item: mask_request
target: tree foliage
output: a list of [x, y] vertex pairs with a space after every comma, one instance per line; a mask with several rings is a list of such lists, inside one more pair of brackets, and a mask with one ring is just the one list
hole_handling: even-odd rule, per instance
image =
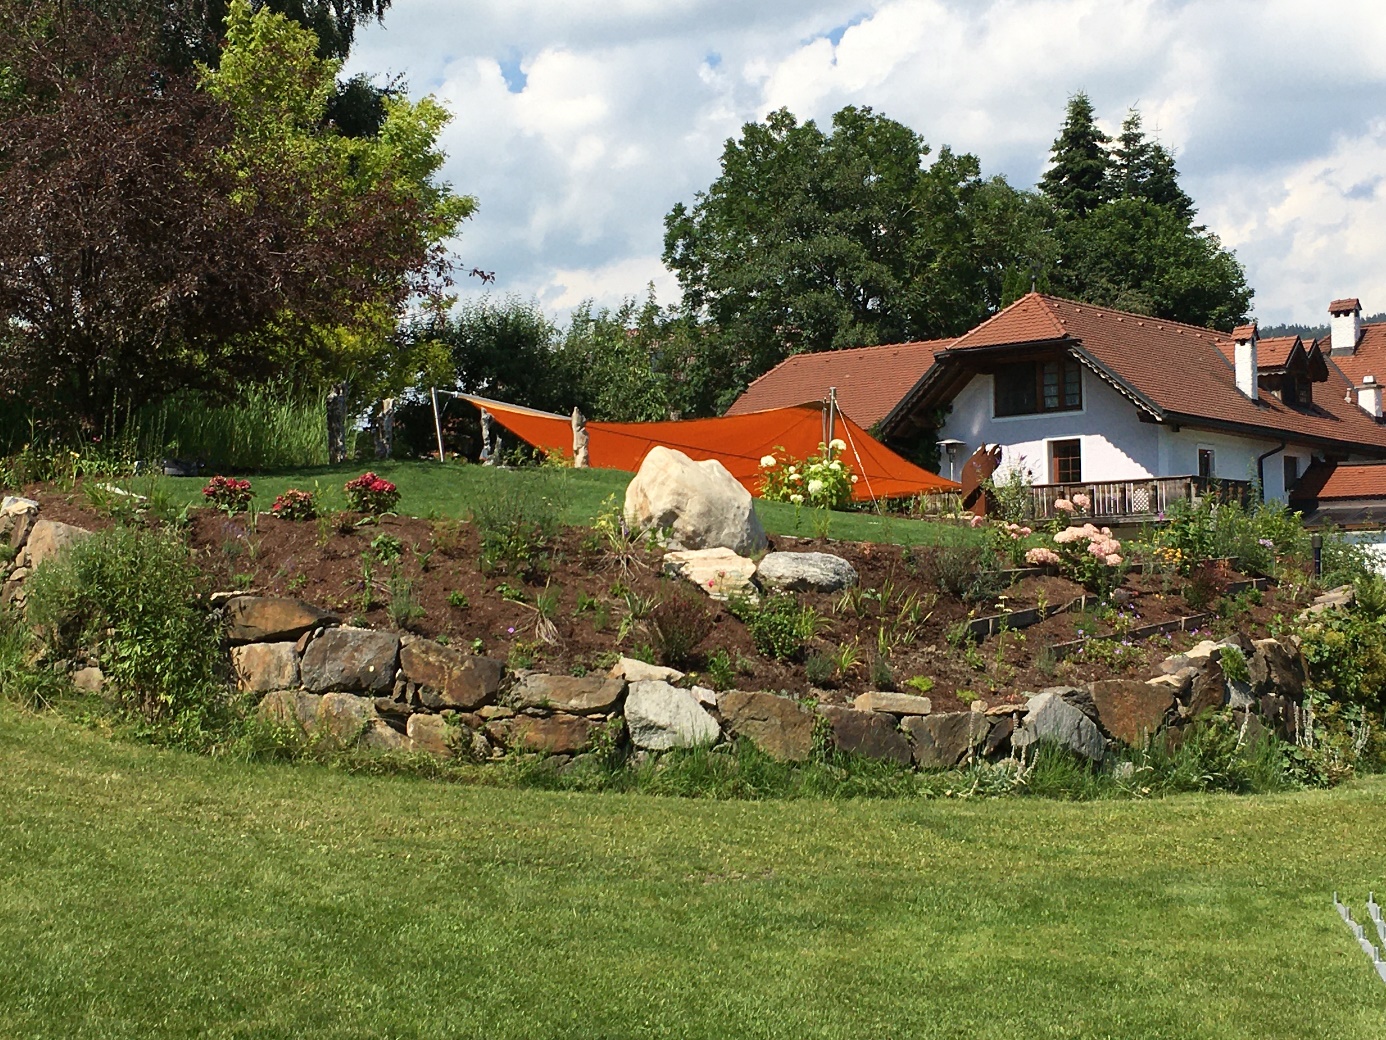
[[944, 148], [930, 165], [923, 162], [931, 150], [914, 131], [865, 107], [839, 110], [828, 134], [811, 121], [800, 124], [787, 109], [772, 113], [764, 123], [746, 123], [740, 138], [726, 142], [718, 178], [689, 207], [680, 203], [666, 216], [665, 261], [679, 278], [687, 309], [710, 323], [712, 335], [726, 344], [726, 385], [741, 386], [789, 354], [958, 333], [984, 317], [1001, 302], [1005, 272], [1032, 248], [1027, 238], [1029, 200], [998, 178], [982, 179], [977, 158]]

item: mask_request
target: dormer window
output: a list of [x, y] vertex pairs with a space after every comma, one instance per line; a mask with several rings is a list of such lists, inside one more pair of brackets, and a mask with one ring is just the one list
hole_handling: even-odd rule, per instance
[[994, 378], [995, 392], [994, 403], [996, 417], [1001, 417], [1080, 410], [1082, 406], [1082, 387], [1081, 366], [1070, 357], [1049, 361], [1028, 361], [999, 366]]

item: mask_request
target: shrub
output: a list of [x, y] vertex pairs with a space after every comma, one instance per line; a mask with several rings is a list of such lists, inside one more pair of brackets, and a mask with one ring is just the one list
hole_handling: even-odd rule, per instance
[[28, 618], [53, 658], [70, 658], [94, 648], [118, 703], [176, 743], [201, 743], [220, 703], [222, 688], [218, 681], [221, 652], [219, 631], [200, 595], [201, 576], [184, 544], [165, 533], [137, 528], [117, 528], [96, 534], [70, 547], [62, 556], [39, 567], [27, 582]]
[[229, 515], [245, 511], [249, 508], [253, 496], [250, 481], [217, 475], [213, 477], [203, 489], [202, 493], [205, 499], [215, 507]]
[[317, 515], [316, 498], [312, 492], [295, 489], [289, 489], [275, 498], [271, 511], [273, 515], [285, 520], [298, 522], [316, 519]]
[[1069, 526], [1053, 535], [1055, 553], [1059, 556], [1061, 573], [1098, 594], [1109, 592], [1121, 582], [1123, 561], [1121, 542], [1113, 537], [1109, 528], [1098, 528], [1089, 523], [1082, 526]]
[[986, 549], [976, 544], [954, 544], [937, 546], [919, 550], [915, 552], [916, 565], [921, 579], [938, 587], [941, 592], [962, 598], [972, 593], [977, 587], [986, 563]]
[[394, 511], [400, 499], [400, 495], [395, 485], [371, 472], [367, 472], [344, 484], [344, 491], [352, 510], [372, 516], [377, 516]]
[[850, 500], [852, 487], [859, 479], [848, 464], [832, 455], [847, 450], [845, 442], [835, 439], [826, 445], [820, 443], [818, 452], [802, 460], [790, 458], [782, 447], [760, 459], [761, 477], [760, 494], [765, 500], [791, 502], [797, 505], [807, 503], [815, 507], [836, 508], [844, 506]]
[[697, 647], [713, 629], [713, 618], [704, 595], [680, 584], [671, 590], [653, 607], [648, 616], [649, 628], [654, 640], [654, 648], [662, 664], [672, 666], [681, 666], [693, 660]]
[[1301, 639], [1301, 651], [1308, 666], [1311, 690], [1322, 697], [1345, 704], [1358, 704], [1377, 710], [1386, 707], [1386, 627], [1380, 619], [1361, 611], [1330, 610], [1316, 616], [1297, 629]]
[[483, 569], [507, 567], [528, 571], [538, 567], [559, 527], [559, 509], [547, 492], [547, 485], [532, 482], [508, 481], [503, 485], [498, 482], [478, 495], [472, 506], [472, 522], [476, 526], [481, 544], [480, 561]]
[[801, 656], [808, 642], [821, 629], [823, 618], [811, 607], [802, 605], [791, 595], [776, 593], [757, 605], [748, 599], [733, 600], [729, 605], [733, 614], [745, 624], [759, 653], [779, 660], [793, 660]]

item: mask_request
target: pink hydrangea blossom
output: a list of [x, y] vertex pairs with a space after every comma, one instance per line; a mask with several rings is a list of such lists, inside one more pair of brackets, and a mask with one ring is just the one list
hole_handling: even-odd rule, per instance
[[1032, 566], [1059, 565], [1061, 561], [1057, 553], [1047, 547], [1037, 547], [1027, 550], [1025, 557], [1026, 562]]
[[974, 515], [969, 519], [970, 526], [974, 529], [981, 526], [985, 521], [984, 517]]
[[1121, 565], [1123, 561], [1123, 557], [1118, 554], [1110, 554], [1105, 557], [1105, 563], [1109, 566], [1115, 567]]
[[1054, 501], [1054, 508], [1067, 513], [1072, 513], [1074, 510], [1074, 503], [1066, 499], [1061, 498]]
[[1091, 500], [1089, 496], [1080, 493], [1073, 496], [1072, 501], [1073, 506], [1081, 510], [1087, 510], [1091, 504]]

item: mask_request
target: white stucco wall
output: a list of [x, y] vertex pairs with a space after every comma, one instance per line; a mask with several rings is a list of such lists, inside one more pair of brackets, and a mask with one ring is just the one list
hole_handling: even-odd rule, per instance
[[[1008, 417], [995, 417], [993, 379], [988, 375], [975, 376], [957, 396], [937, 438], [963, 441], [955, 453], [954, 478], [960, 473], [962, 464], [981, 444], [1001, 444], [1003, 472], [1020, 466], [1030, 470], [1032, 483], [1056, 483], [1050, 471], [1049, 441], [1079, 438], [1082, 443], [1082, 472], [1084, 481], [1108, 481], [1198, 474], [1198, 449], [1211, 448], [1214, 453], [1214, 477], [1248, 482], [1257, 479], [1256, 457], [1279, 444], [1278, 439], [1246, 437], [1140, 422], [1136, 406], [1086, 369], [1082, 371], [1084, 407], [1079, 411]], [[1283, 457], [1279, 452], [1264, 461], [1264, 492], [1267, 499], [1285, 500]], [[1290, 444], [1285, 452], [1300, 458], [1299, 472], [1302, 476], [1314, 455], [1310, 448]], [[948, 475], [947, 457], [942, 460], [942, 473]]]

